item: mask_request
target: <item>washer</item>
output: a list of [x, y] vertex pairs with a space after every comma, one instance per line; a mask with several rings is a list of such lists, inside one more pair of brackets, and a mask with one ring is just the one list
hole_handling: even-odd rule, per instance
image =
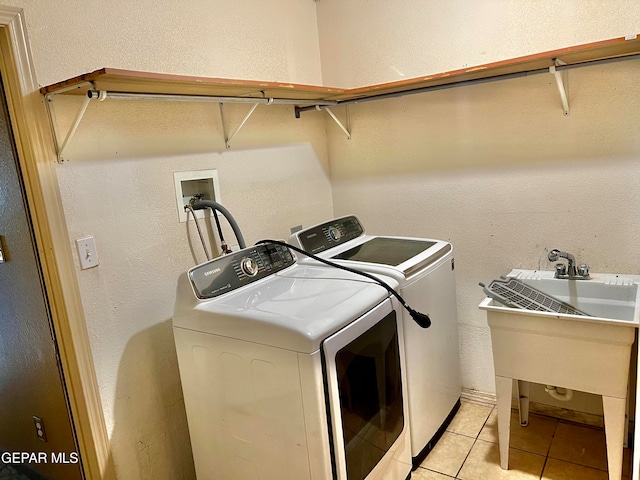
[[[173, 329], [197, 478], [201, 480], [406, 480], [412, 473], [406, 395], [403, 334], [399, 303], [377, 284], [350, 273], [313, 266], [299, 266], [286, 246], [262, 244], [201, 264], [179, 277]], [[395, 282], [389, 277], [386, 281], [394, 287]]]
[[[411, 432], [411, 448], [414, 468], [418, 466], [433, 447], [460, 406], [461, 389], [453, 248], [449, 242], [419, 238], [367, 235], [361, 223], [354, 215], [339, 218], [298, 232], [291, 236], [290, 243], [318, 256], [352, 268], [393, 278], [399, 283], [400, 293], [412, 308], [429, 315], [433, 324], [427, 329], [420, 328], [403, 309], [403, 322], [406, 357], [408, 398]], [[320, 265], [318, 261], [299, 258], [299, 263]]]

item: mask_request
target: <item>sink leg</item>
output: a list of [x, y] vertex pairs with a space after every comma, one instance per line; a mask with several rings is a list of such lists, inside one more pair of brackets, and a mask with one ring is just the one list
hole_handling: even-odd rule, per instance
[[519, 417], [520, 425], [524, 427], [528, 426], [529, 410], [530, 384], [530, 382], [519, 380], [517, 382], [517, 392], [519, 411]]
[[603, 405], [605, 428], [607, 455], [608, 462], [609, 480], [620, 480], [622, 476], [623, 453], [625, 422], [626, 400], [614, 397], [602, 396]]
[[498, 429], [500, 456], [500, 465], [503, 470], [508, 470], [510, 430], [512, 391], [513, 385], [513, 379], [495, 375], [498, 416]]

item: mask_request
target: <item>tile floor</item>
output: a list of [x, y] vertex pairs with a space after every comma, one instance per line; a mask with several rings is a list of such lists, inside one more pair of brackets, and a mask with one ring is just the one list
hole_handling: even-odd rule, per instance
[[[512, 412], [510, 448], [510, 469], [506, 471], [500, 468], [497, 426], [497, 409], [492, 405], [463, 401], [461, 407], [449, 426], [430, 454], [412, 474], [412, 480], [501, 480], [608, 480], [604, 431], [600, 429], [565, 422], [530, 413], [529, 426], [520, 428], [517, 411]], [[623, 471], [623, 479], [629, 479], [632, 454], [625, 448]]]

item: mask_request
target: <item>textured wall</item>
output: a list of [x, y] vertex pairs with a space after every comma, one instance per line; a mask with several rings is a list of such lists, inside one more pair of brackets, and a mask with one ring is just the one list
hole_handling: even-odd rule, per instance
[[101, 68], [107, 67], [175, 74], [320, 84], [321, 80], [315, 3], [310, 0], [274, 0], [267, 2], [255, 0], [237, 0], [232, 2], [201, 0], [188, 1], [170, 0], [161, 2], [116, 0], [106, 2], [74, 0], [50, 2], [35, 0], [5, 0], [4, 4], [24, 8], [36, 71], [41, 84], [46, 85]]
[[[295, 121], [289, 107], [260, 107], [234, 141], [234, 151], [225, 152], [217, 106], [110, 101], [91, 105], [67, 154], [70, 161], [57, 169], [71, 239], [94, 234], [102, 265], [78, 275], [117, 470], [121, 479], [191, 479], [193, 473], [170, 328], [176, 275], [203, 257], [194, 231], [177, 222], [172, 189], [174, 171], [218, 168], [224, 204], [234, 213], [249, 243], [265, 236], [287, 237], [289, 225], [316, 223], [334, 215], [328, 172], [329, 158], [335, 187], [336, 214], [355, 212], [373, 232], [450, 238], [458, 251], [461, 335], [465, 386], [492, 392], [491, 356], [486, 325], [476, 306], [482, 296], [476, 284], [517, 266], [535, 268], [544, 258], [545, 248], [564, 247], [602, 271], [635, 270], [638, 224], [631, 213], [638, 200], [632, 188], [638, 174], [637, 96], [633, 96], [638, 71], [627, 65], [594, 69], [570, 75], [571, 118], [562, 117], [553, 80], [540, 77], [353, 107], [353, 141], [346, 141], [331, 122], [326, 127], [331, 136], [328, 146], [323, 115], [312, 112]], [[321, 31], [324, 83], [348, 86], [398, 79], [622, 35], [638, 24], [633, 2], [589, 2], [587, 11], [557, 0], [553, 13], [536, 10], [543, 2], [505, 2], [500, 10], [494, 2], [449, 2], [445, 11], [416, 0], [402, 4], [378, 1], [295, 0], [219, 2], [106, 2], [7, 0], [7, 4], [24, 7], [37, 77], [44, 86], [103, 66], [191, 75], [321, 83], [318, 35]], [[70, 125], [74, 100], [56, 99], [59, 127]], [[236, 104], [227, 111], [230, 125], [238, 125], [248, 107]]]
[[321, 0], [317, 4], [323, 80], [326, 85], [352, 87], [398, 80], [463, 68], [580, 44], [640, 33], [640, 8], [636, 0], [561, 0], [539, 1], [501, 0], [455, 0], [451, 1], [421, 0], [388, 1], [384, 0]]
[[[263, 238], [287, 238], [290, 226], [301, 222], [315, 223], [332, 216], [331, 192], [328, 177], [319, 158], [308, 143], [285, 146], [193, 154], [119, 159], [105, 154], [105, 158], [65, 163], [57, 169], [70, 236], [74, 239], [90, 234], [95, 236], [101, 264], [94, 269], [78, 272], [78, 276], [107, 424], [110, 432], [113, 458], [120, 479], [194, 479], [190, 448], [171, 326], [176, 280], [179, 274], [205, 258], [193, 223], [178, 223], [173, 181], [173, 171], [218, 169], [222, 203], [231, 211], [241, 228], [248, 246]], [[227, 229], [226, 237], [230, 244], [236, 243]], [[110, 135], [112, 142], [119, 143], [121, 137]]]
[[[91, 104], [65, 155], [69, 162], [56, 167], [70, 239], [94, 235], [102, 265], [77, 274], [116, 471], [120, 479], [186, 480], [195, 478], [177, 368], [171, 325], [177, 275], [205, 259], [194, 226], [178, 223], [172, 172], [217, 168], [223, 202], [235, 216], [249, 244], [265, 237], [288, 238], [290, 225], [317, 222], [333, 215], [323, 117], [320, 112], [295, 120], [292, 107], [260, 106], [233, 141], [233, 151], [225, 150], [219, 107], [215, 104], [110, 101]], [[309, 0], [214, 2], [120, 2], [44, 2], [24, 0], [5, 2], [24, 8], [36, 73], [42, 86], [103, 67], [108, 67], [168, 73], [321, 84], [315, 3]], [[68, 130], [80, 99], [55, 99], [56, 124], [62, 134]], [[249, 105], [228, 105], [225, 114], [232, 132], [249, 109]]]
[[[485, 392], [494, 392], [492, 360], [489, 331], [484, 313], [476, 307], [484, 296], [478, 284], [506, 274], [513, 268], [552, 269], [546, 254], [553, 247], [574, 253], [579, 260], [590, 264], [594, 272], [639, 273], [640, 221], [636, 213], [640, 200], [637, 184], [640, 180], [640, 130], [638, 119], [640, 100], [637, 94], [640, 62], [633, 60], [609, 65], [580, 68], [569, 73], [571, 115], [564, 118], [552, 75], [542, 75], [352, 106], [351, 116], [353, 132], [352, 141], [331, 129], [329, 139], [335, 215], [354, 213], [360, 216], [370, 233], [434, 237], [451, 241], [455, 247], [463, 386]], [[599, 399], [587, 406], [578, 397], [574, 407], [597, 412]]]

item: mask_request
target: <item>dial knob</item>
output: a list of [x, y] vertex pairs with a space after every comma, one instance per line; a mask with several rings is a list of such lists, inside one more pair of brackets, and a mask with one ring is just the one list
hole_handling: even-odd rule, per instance
[[333, 227], [329, 227], [328, 231], [329, 237], [335, 241], [339, 241], [342, 235], [342, 234], [338, 228], [331, 226]]
[[251, 277], [255, 276], [259, 272], [259, 268], [256, 262], [253, 258], [248, 257], [244, 257], [240, 263], [240, 267], [243, 273]]

